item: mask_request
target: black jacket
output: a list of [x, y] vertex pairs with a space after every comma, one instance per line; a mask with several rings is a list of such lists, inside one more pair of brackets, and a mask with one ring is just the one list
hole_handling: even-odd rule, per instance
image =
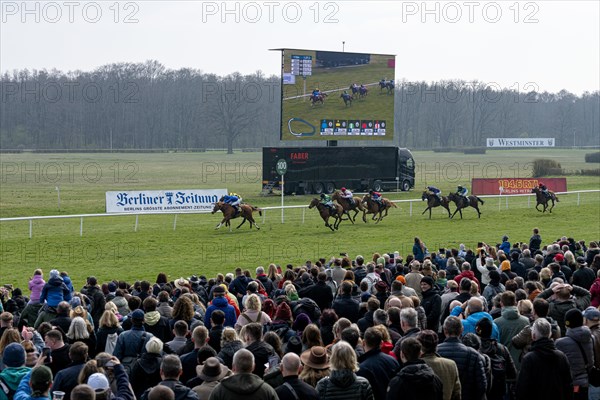
[[160, 370], [160, 365], [162, 361], [162, 357], [158, 354], [152, 353], [144, 353], [132, 367], [130, 377], [130, 382], [134, 391], [136, 398], [140, 398], [145, 390], [156, 385], [161, 381]]
[[324, 310], [331, 307], [333, 300], [333, 295], [330, 287], [324, 282], [318, 282], [315, 284], [310, 286], [299, 291], [299, 295], [303, 297], [307, 297], [315, 301], [321, 310]]
[[435, 287], [422, 293], [423, 299], [421, 305], [425, 311], [427, 318], [427, 329], [433, 330], [434, 332], [438, 331], [441, 313], [441, 297], [438, 291]]
[[443, 396], [442, 381], [435, 374], [431, 368], [422, 359], [412, 362], [408, 362], [389, 383], [389, 389], [387, 393], [387, 400], [395, 400], [399, 399], [408, 400], [442, 400]]
[[552, 340], [548, 338], [543, 338], [533, 342], [529, 352], [525, 356], [522, 361], [520, 372], [518, 376], [516, 388], [516, 395], [517, 399], [521, 399], [568, 400], [573, 398], [573, 388], [569, 362], [566, 356], [561, 351], [557, 350]]
[[265, 364], [268, 364], [268, 360], [270, 356], [274, 354], [274, 349], [267, 343], [263, 341], [258, 340], [248, 345], [246, 349], [253, 353], [255, 361], [255, 368], [253, 372], [255, 374], [261, 378], [264, 376], [265, 368], [266, 370]]
[[[283, 378], [284, 385], [279, 386], [275, 389], [278, 396], [280, 400], [294, 400], [298, 399], [307, 400], [319, 400], [319, 395], [315, 388], [299, 379], [297, 375], [295, 376], [288, 376]], [[285, 383], [289, 384], [292, 388], [296, 395], [296, 396], [292, 393]]]
[[344, 317], [355, 323], [359, 320], [359, 313], [360, 309], [359, 302], [355, 300], [349, 295], [341, 295], [333, 302], [332, 307], [338, 316], [340, 318]]
[[52, 391], [61, 391], [65, 392], [65, 398], [68, 399], [70, 398], [70, 394], [74, 387], [78, 385], [78, 378], [80, 371], [84, 368], [84, 363], [79, 363], [77, 364], [73, 364], [66, 368], [58, 372], [55, 377], [52, 386]]
[[365, 377], [370, 383], [372, 388], [375, 400], [385, 400], [386, 390], [390, 381], [399, 369], [399, 364], [394, 358], [381, 352], [379, 348], [368, 351], [359, 357], [359, 370], [356, 374], [359, 376]]
[[459, 376], [461, 384], [461, 396], [462, 400], [481, 400], [485, 394], [487, 387], [487, 380], [483, 362], [483, 357], [475, 350], [464, 345], [455, 337], [450, 337], [438, 346], [438, 354], [443, 357], [451, 359], [455, 361], [459, 372]]
[[[182, 384], [181, 382], [173, 379], [166, 379], [158, 384], [169, 387], [175, 394], [175, 400], [197, 400], [198, 398], [197, 394], [191, 389]], [[147, 389], [141, 397], [141, 400], [147, 400], [150, 389]]]

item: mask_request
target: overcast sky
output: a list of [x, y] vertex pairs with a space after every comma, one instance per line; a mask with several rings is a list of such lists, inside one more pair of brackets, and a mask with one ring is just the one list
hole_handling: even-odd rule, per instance
[[172, 1], [24, 2], [1, 0], [0, 70], [27, 69], [91, 70], [105, 64], [117, 62], [142, 62], [152, 58], [173, 69], [187, 67], [221, 75], [237, 71], [245, 74], [261, 70], [267, 74], [280, 74], [280, 54], [268, 50], [281, 47], [341, 51], [345, 40], [345, 51], [396, 54], [396, 79], [435, 81], [443, 79], [479, 80], [493, 85], [521, 90], [558, 91], [564, 88], [577, 94], [600, 89], [600, 1], [458, 1], [454, 2], [420, 1], [284, 1], [228, 2]]

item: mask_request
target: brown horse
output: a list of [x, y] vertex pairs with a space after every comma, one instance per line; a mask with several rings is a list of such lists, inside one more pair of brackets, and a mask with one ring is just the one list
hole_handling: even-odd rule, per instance
[[[554, 206], [555, 202], [559, 202], [559, 199], [553, 191], [548, 190], [549, 196], [548, 198], [539, 187], [534, 187], [531, 192], [536, 194], [536, 209], [541, 212], [545, 212], [548, 207], [548, 202], [551, 202], [551, 207], [547, 210], [551, 213]], [[543, 211], [538, 208], [540, 204], [543, 205]]]
[[[337, 201], [342, 207], [344, 211], [344, 214], [347, 214], [350, 221], [354, 224], [355, 219], [359, 211], [366, 212], [366, 210], [361, 201], [361, 197], [352, 197], [353, 201], [353, 205], [347, 199], [342, 197], [340, 191], [335, 191], [332, 196], [332, 200]], [[350, 215], [350, 211], [355, 211], [353, 216]]]
[[431, 210], [436, 207], [441, 206], [447, 210], [449, 218], [451, 215], [449, 205], [450, 202], [447, 196], [441, 196], [441, 201], [438, 196], [426, 190], [422, 195], [422, 201], [427, 200], [427, 208], [423, 211], [422, 215], [429, 210], [429, 219], [431, 219]]
[[[372, 199], [370, 195], [366, 194], [361, 200], [363, 204], [366, 209], [363, 213], [363, 221], [366, 222], [366, 214], [374, 214], [372, 218], [373, 220], [377, 219], [376, 223], [380, 222], [383, 218], [388, 215], [388, 210], [393, 207], [393, 208], [397, 208], [396, 204], [385, 198], [381, 198], [381, 204]], [[385, 211], [385, 214], [382, 213]]]
[[481, 215], [479, 208], [478, 203], [484, 204], [483, 200], [474, 195], [468, 196], [467, 201], [461, 196], [455, 193], [450, 193], [448, 197], [449, 200], [454, 202], [457, 208], [453, 214], [452, 214], [451, 218], [453, 218], [457, 212], [459, 212], [462, 220], [462, 209], [465, 208], [471, 207], [475, 208], [478, 213], [478, 219]]
[[[320, 202], [318, 198], [313, 198], [309, 205], [309, 209], [316, 207], [325, 223], [325, 226], [330, 228], [332, 231], [337, 230], [342, 220], [341, 216], [345, 213], [341, 205], [336, 203], [333, 203], [335, 211], [332, 212], [330, 208]], [[329, 217], [334, 218], [334, 222], [333, 227], [329, 222]]]
[[223, 214], [223, 218], [221, 222], [217, 225], [215, 229], [218, 229], [224, 224], [230, 228], [230, 220], [241, 216], [244, 220], [235, 228], [238, 229], [248, 220], [250, 224], [250, 230], [254, 224], [258, 231], [260, 228], [256, 223], [252, 215], [254, 211], [258, 211], [262, 217], [262, 209], [246, 204], [241, 204], [237, 213], [234, 207], [221, 201], [215, 203], [212, 213], [213, 214], [220, 210]]

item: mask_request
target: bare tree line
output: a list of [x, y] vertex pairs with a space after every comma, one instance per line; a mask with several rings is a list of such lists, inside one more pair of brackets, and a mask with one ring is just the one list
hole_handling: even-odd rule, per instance
[[[156, 60], [143, 63], [122, 63], [103, 66], [91, 72], [32, 71], [22, 70], [0, 76], [0, 149], [154, 149], [249, 148], [279, 144], [280, 77], [265, 76], [260, 72], [250, 75], [234, 74], [219, 76], [192, 69], [168, 70]], [[479, 82], [441, 81], [437, 82], [401, 82], [396, 86], [395, 144], [413, 148], [484, 146], [486, 137], [556, 137], [558, 146], [598, 146], [600, 142], [600, 91], [577, 96], [565, 90], [555, 93], [521, 92]]]

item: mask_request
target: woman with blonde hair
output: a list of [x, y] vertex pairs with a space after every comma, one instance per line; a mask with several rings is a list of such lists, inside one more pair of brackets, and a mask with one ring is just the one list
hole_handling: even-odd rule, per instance
[[[101, 317], [99, 321], [99, 328], [96, 335], [96, 353], [103, 352], [110, 350], [111, 355], [114, 349], [107, 349], [106, 345], [108, 337], [114, 335], [114, 334], [119, 335], [124, 331], [120, 325], [117, 317], [115, 313], [110, 310], [106, 309]], [[112, 340], [109, 342], [113, 342]]]
[[120, 322], [123, 320], [123, 316], [119, 313], [118, 308], [116, 304], [110, 301], [105, 303], [105, 311], [111, 311], [116, 317], [119, 322]]
[[271, 323], [271, 319], [266, 313], [261, 310], [262, 306], [259, 296], [255, 294], [250, 294], [252, 295], [247, 296], [244, 304], [245, 310], [240, 315], [235, 324], [234, 328], [238, 334], [243, 326], [254, 322], [259, 323], [264, 326], [265, 325]]
[[221, 342], [221, 350], [218, 354], [218, 356], [228, 368], [232, 368], [233, 357], [235, 353], [240, 349], [244, 347], [243, 343], [239, 338], [237, 333], [234, 328], [229, 327], [225, 327], [222, 333]]
[[331, 374], [318, 382], [316, 388], [321, 400], [330, 400], [342, 398], [346, 400], [374, 400], [373, 392], [370, 383], [366, 378], [357, 376], [358, 364], [356, 354], [353, 348], [347, 342], [341, 341], [332, 346], [331, 365]]
[[88, 347], [88, 353], [90, 357], [94, 357], [96, 353], [96, 337], [94, 333], [93, 329], [90, 324], [81, 317], [76, 317], [72, 319], [71, 324], [67, 333], [66, 334], [70, 344], [72, 344], [78, 341], [85, 343]]
[[268, 267], [267, 276], [273, 283], [273, 288], [277, 288], [279, 287], [279, 283], [282, 279], [282, 275], [278, 273], [277, 268], [275, 264], [271, 263]]
[[94, 329], [94, 325], [93, 320], [91, 316], [83, 306], [79, 305], [78, 305], [71, 310], [70, 314], [70, 318], [73, 319], [76, 317], [80, 317], [87, 321]]

